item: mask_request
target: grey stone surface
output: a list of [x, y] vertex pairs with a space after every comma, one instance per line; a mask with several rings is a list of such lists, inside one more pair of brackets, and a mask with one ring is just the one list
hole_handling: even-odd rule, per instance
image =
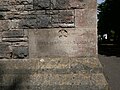
[[96, 9], [97, 7], [96, 0], [0, 0], [0, 90], [108, 90], [108, 85], [103, 75], [103, 70], [101, 65], [97, 57], [98, 53], [97, 52], [97, 24], [96, 22], [97, 18]]
[[2, 35], [4, 39], [5, 38], [13, 38], [24, 37], [24, 31], [22, 30], [11, 30], [9, 31], [4, 31]]
[[50, 9], [51, 7], [50, 8], [51, 4], [50, 6], [51, 2], [51, 0], [33, 0], [34, 3], [33, 4], [35, 10], [38, 9]]
[[0, 31], [9, 30], [9, 21], [4, 20], [0, 20]]
[[23, 58], [21, 59], [28, 57], [28, 47], [20, 46], [18, 47], [13, 47], [13, 51], [12, 54], [14, 59], [18, 59], [16, 58], [20, 59]]
[[[2, 76], [0, 76], [1, 81], [0, 84], [2, 86], [2, 90], [4, 88], [14, 88], [10, 86], [13, 85], [16, 83], [17, 85], [16, 89], [25, 90], [32, 90], [36, 88], [36, 89], [51, 90], [55, 89], [58, 90], [65, 90], [67, 89], [72, 90], [74, 87], [74, 90], [108, 90], [108, 86], [106, 81], [102, 73], [98, 73], [99, 70], [95, 70], [95, 72], [78, 72], [77, 70], [77, 73], [69, 72], [68, 74], [67, 70], [65, 74], [57, 72], [55, 74], [55, 69], [59, 69], [61, 68], [65, 69], [64, 65], [69, 66], [69, 67], [75, 65], [77, 66], [78, 62], [82, 64], [80, 65], [87, 65], [88, 67], [97, 68], [97, 67], [101, 68], [100, 64], [97, 58], [77, 58], [79, 59], [73, 58], [41, 58], [39, 59], [32, 59], [20, 60], [16, 60], [8, 59], [10, 60], [5, 59], [1, 61], [0, 62], [1, 67], [0, 72], [1, 74], [2, 72]], [[43, 70], [43, 67], [47, 69], [52, 72], [47, 72]], [[41, 69], [43, 73], [39, 72]], [[84, 70], [88, 71], [87, 69]], [[50, 69], [51, 68], [52, 68], [54, 69]], [[34, 69], [34, 73], [33, 71]], [[52, 73], [53, 71], [54, 73]], [[7, 67], [8, 66], [10, 67]]]
[[15, 42], [13, 43], [18, 42], [16, 43], [21, 42], [27, 42], [28, 40], [28, 38], [24, 37], [26, 38], [2, 38], [3, 43], [4, 42], [8, 42], [12, 43]]
[[[28, 87], [32, 89], [29, 89], [32, 90], [34, 88], [40, 89], [41, 88], [43, 90], [52, 90], [56, 88], [56, 90], [67, 90], [65, 89], [74, 90], [72, 89], [77, 90], [108, 90], [108, 88], [105, 80], [103, 74], [94, 74], [96, 75], [92, 74], [91, 75], [87, 74], [63, 74], [65, 75], [61, 74], [38, 74], [40, 75], [36, 74], [32, 74], [34, 75], [28, 75], [30, 76], [25, 75], [19, 76], [21, 75], [4, 75], [3, 77], [7, 79], [5, 80], [3, 78], [2, 81], [3, 81], [2, 84], [3, 86], [7, 86], [9, 88], [13, 88], [10, 86], [12, 82], [14, 86], [14, 83], [17, 83], [17, 87], [14, 87], [17, 89], [22, 90], [30, 90], [26, 88]], [[9, 81], [10, 82], [6, 82], [6, 80]]]
[[[40, 59], [29, 59], [31, 60], [26, 59], [23, 64], [23, 60], [21, 58], [19, 61], [15, 60], [3, 60], [0, 64], [3, 64], [4, 66], [3, 72], [6, 74], [26, 74], [41, 73], [41, 74], [44, 73], [61, 74], [80, 73], [102, 73], [102, 67], [98, 59], [96, 58], [42, 58]], [[21, 52], [16, 51], [17, 54]], [[10, 67], [7, 67], [8, 66]], [[27, 71], [29, 72], [26, 72]]]
[[[89, 56], [97, 56], [96, 45], [96, 41], [95, 35], [96, 29], [89, 29], [81, 28], [73, 29], [65, 28], [63, 29], [41, 29], [37, 30], [37, 29], [33, 31], [34, 30], [29, 30], [29, 42], [30, 46], [29, 51], [31, 51], [30, 54], [30, 58], [32, 58], [37, 57], [35, 58], [44, 57], [79, 57], [84, 56], [82, 57]], [[37, 44], [32, 44], [32, 43], [36, 43]]]
[[22, 29], [33, 29], [37, 27], [37, 24], [36, 19], [24, 19], [19, 22], [19, 26], [18, 27]]
[[38, 15], [36, 20], [37, 28], [44, 28], [51, 27], [51, 17], [50, 17], [46, 15]]
[[1, 43], [0, 41], [0, 58], [8, 58], [8, 60], [11, 56], [11, 50], [9, 46], [11, 46], [7, 43]]

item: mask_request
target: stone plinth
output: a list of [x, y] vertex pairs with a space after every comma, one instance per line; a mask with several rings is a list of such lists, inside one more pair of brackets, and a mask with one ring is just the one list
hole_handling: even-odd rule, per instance
[[26, 60], [28, 59], [22, 60], [20, 59], [19, 61], [17, 60], [5, 59], [0, 61], [0, 66], [1, 80], [0, 84], [1, 86], [1, 90], [12, 89], [14, 88], [16, 90], [16, 89], [23, 90], [54, 90], [52, 89], [59, 90], [108, 90], [108, 86], [103, 74], [102, 73], [102, 67], [98, 59], [96, 58], [38, 58], [40, 59], [36, 59]]

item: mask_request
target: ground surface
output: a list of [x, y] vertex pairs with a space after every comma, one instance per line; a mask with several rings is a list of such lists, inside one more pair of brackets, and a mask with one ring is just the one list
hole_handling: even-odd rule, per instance
[[107, 80], [107, 81], [109, 84], [111, 90], [120, 90], [120, 56], [119, 58], [120, 53], [118, 52], [120, 52], [118, 48], [117, 49], [113, 48], [112, 47], [114, 46], [110, 47], [108, 45], [106, 49], [106, 47], [104, 48], [105, 47], [99, 48], [99, 54], [100, 52], [99, 57], [100, 61], [103, 66], [104, 70], [104, 74]]

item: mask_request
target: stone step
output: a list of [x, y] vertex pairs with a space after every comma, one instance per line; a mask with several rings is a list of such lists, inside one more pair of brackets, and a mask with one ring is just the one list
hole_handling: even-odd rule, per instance
[[[100, 74], [83, 74], [79, 73], [75, 74], [49, 74], [45, 73], [47, 74], [41, 74], [25, 75], [14, 75], [10, 74], [12, 75], [5, 74], [1, 76], [0, 84], [0, 88], [1, 88], [0, 90], [13, 90], [13, 89], [10, 88], [14, 88], [14, 90], [104, 90], [108, 90], [108, 85], [105, 79], [103, 74], [99, 73]], [[8, 88], [10, 89], [5, 89]]]
[[6, 59], [2, 60], [0, 60], [0, 73], [9, 74], [24, 74], [41, 73], [49, 73], [64, 74], [75, 73], [79, 72], [84, 73], [102, 73], [102, 67], [98, 59], [96, 58], [43, 58], [39, 59], [33, 59], [27, 60], [29, 59], [19, 60], [21, 59], [17, 60], [13, 60], [15, 59], [10, 60]]

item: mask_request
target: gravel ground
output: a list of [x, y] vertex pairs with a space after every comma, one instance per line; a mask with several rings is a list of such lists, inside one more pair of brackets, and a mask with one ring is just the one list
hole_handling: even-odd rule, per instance
[[104, 74], [109, 85], [110, 89], [111, 90], [120, 90], [120, 57], [113, 56], [99, 55], [99, 58], [102, 65], [104, 69]]

